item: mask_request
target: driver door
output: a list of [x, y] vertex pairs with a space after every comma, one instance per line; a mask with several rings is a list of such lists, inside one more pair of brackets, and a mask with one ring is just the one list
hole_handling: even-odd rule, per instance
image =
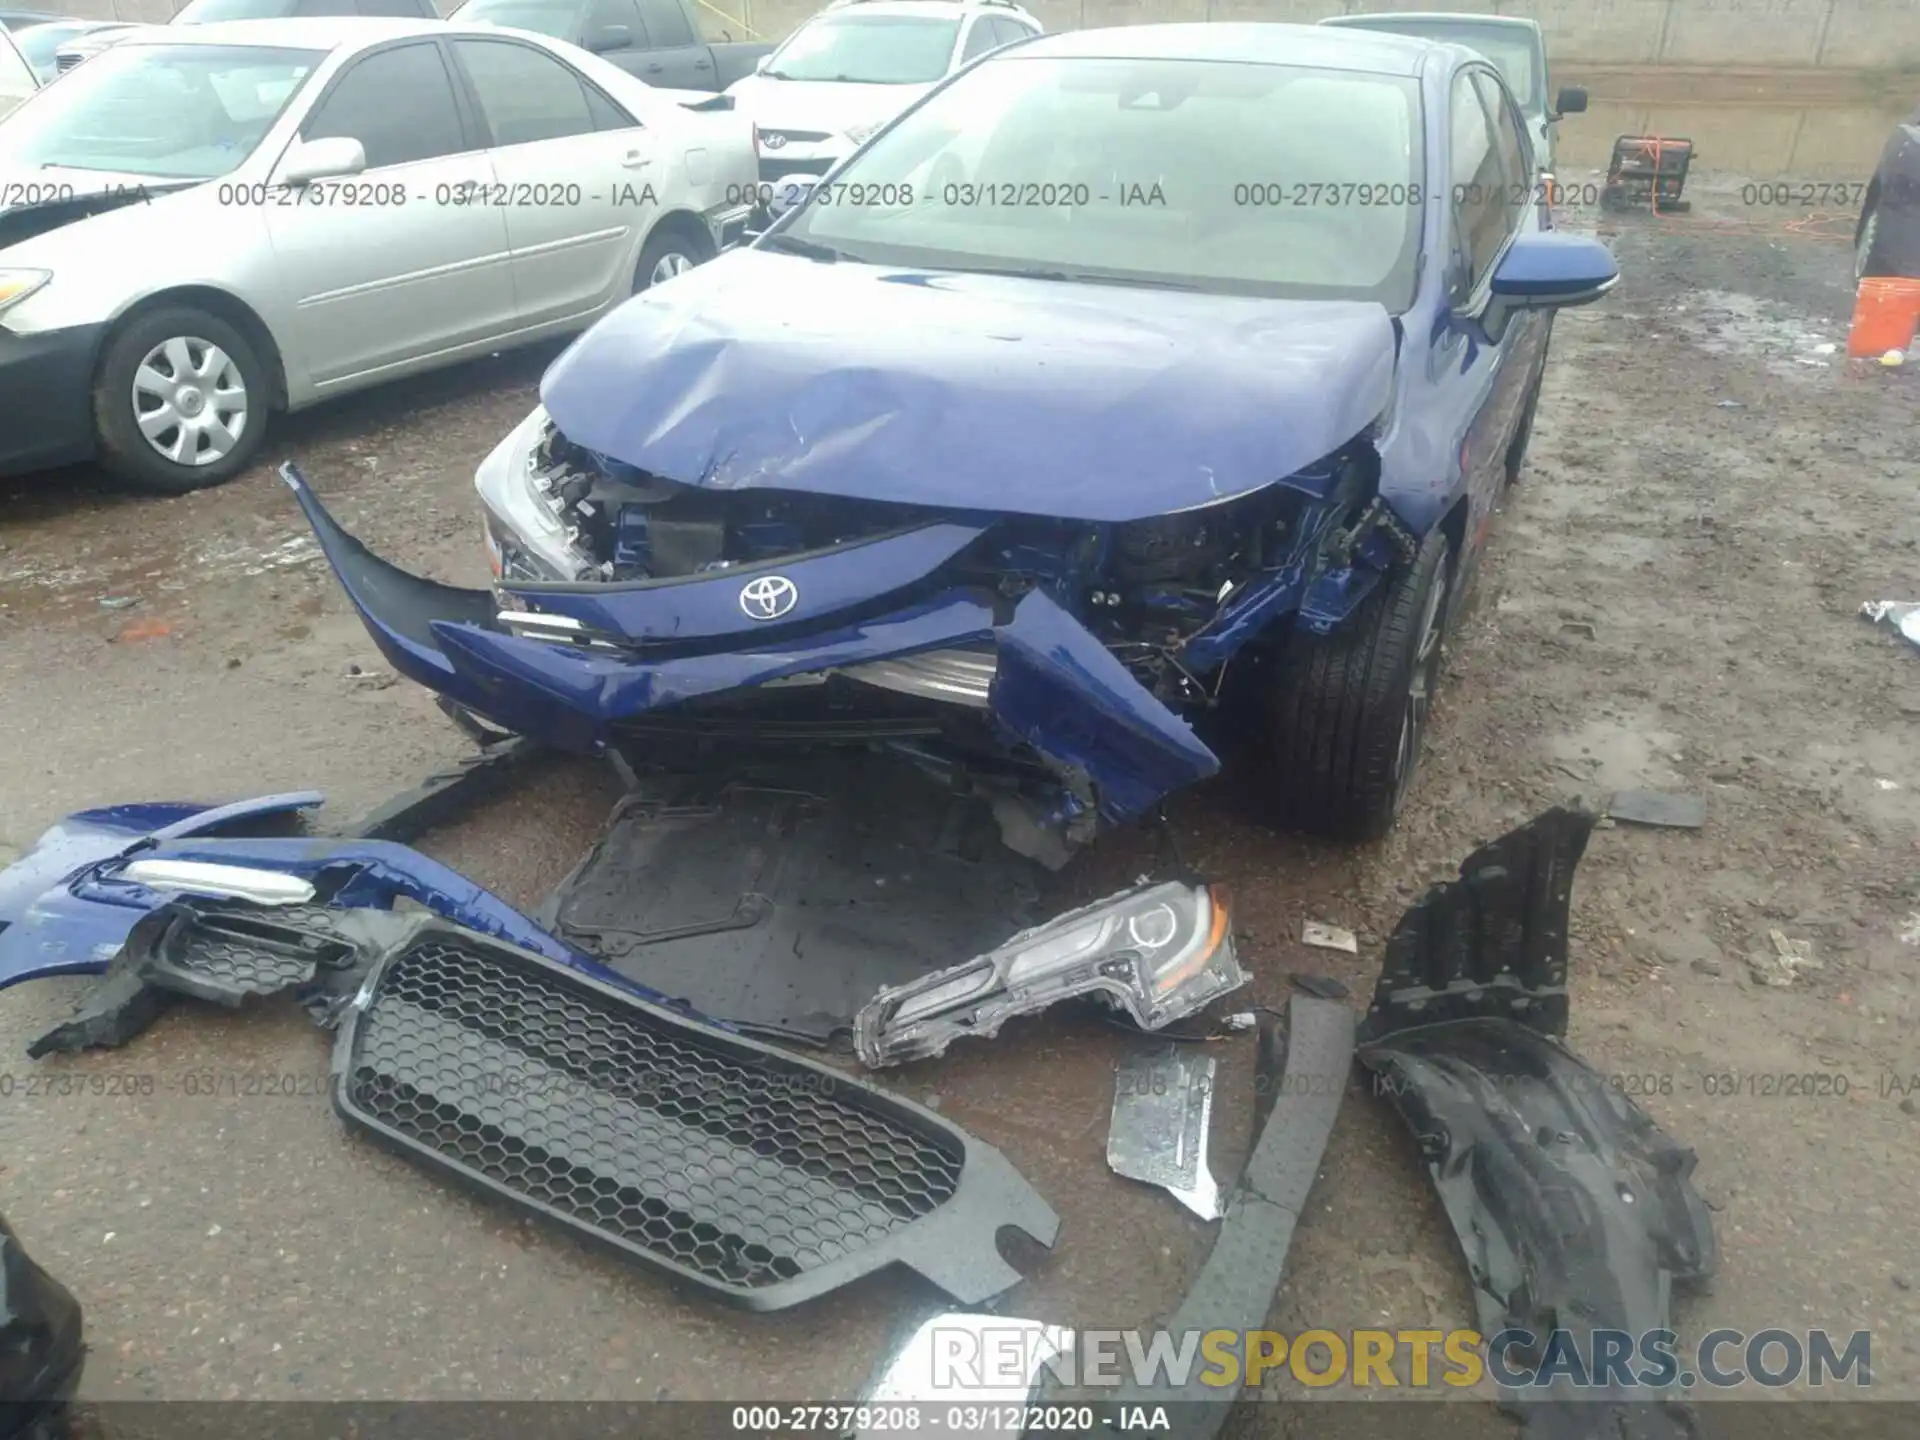
[[514, 329], [515, 310], [506, 222], [501, 208], [485, 203], [495, 175], [481, 139], [459, 102], [441, 44], [426, 38], [366, 52], [335, 76], [300, 127], [302, 140], [350, 136], [364, 146], [368, 165], [360, 175], [270, 192], [266, 215], [291, 320], [284, 349], [290, 372], [297, 366], [321, 392], [425, 366]]

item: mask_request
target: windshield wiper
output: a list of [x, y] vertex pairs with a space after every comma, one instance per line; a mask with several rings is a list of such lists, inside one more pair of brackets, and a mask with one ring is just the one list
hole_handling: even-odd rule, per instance
[[790, 235], [783, 232], [770, 235], [758, 243], [766, 249], [780, 250], [827, 262], [835, 262], [842, 258], [842, 252], [829, 246]]
[[1090, 283], [1147, 288], [1155, 288], [1184, 291], [1196, 291], [1202, 288], [1192, 283], [1155, 277], [1116, 276], [1089, 272], [1039, 268], [1005, 269], [991, 268], [977, 273], [1012, 276], [1022, 278], [1077, 283]]

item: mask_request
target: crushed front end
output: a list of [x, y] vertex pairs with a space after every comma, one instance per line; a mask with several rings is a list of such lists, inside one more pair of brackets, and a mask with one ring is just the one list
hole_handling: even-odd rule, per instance
[[1400, 552], [1391, 515], [1373, 499], [1374, 451], [1364, 438], [1283, 481], [1199, 509], [1115, 522], [975, 511], [765, 488], [706, 488], [649, 474], [571, 442], [538, 408], [482, 463], [477, 480], [496, 583], [490, 593], [416, 579], [370, 554], [334, 521], [293, 466], [283, 470], [348, 594], [393, 666], [479, 716], [562, 749], [592, 753], [621, 738], [867, 743], [907, 753], [994, 801], [1014, 848], [1054, 861], [1098, 829], [1143, 815], [1168, 793], [1214, 774], [1221, 762], [1189, 722], [1219, 703], [1229, 660], [1284, 621], [1326, 630], [1360, 603]]

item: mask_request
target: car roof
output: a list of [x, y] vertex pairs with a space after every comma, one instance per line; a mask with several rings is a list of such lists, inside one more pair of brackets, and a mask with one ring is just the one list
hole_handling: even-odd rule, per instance
[[1249, 22], [1151, 24], [1059, 32], [1022, 44], [1013, 58], [1050, 57], [1224, 61], [1358, 71], [1409, 76], [1418, 74], [1423, 62], [1435, 51], [1458, 51], [1460, 47], [1403, 35], [1308, 25]]
[[122, 44], [219, 44], [332, 51], [343, 48], [357, 48], [385, 40], [493, 28], [484, 26], [451, 26], [444, 20], [391, 17], [312, 17], [238, 20], [200, 24], [151, 26]]
[[1318, 22], [1322, 26], [1369, 28], [1378, 25], [1390, 26], [1414, 23], [1442, 23], [1449, 26], [1470, 26], [1492, 29], [1508, 29], [1541, 32], [1540, 24], [1532, 18], [1467, 12], [1430, 11], [1426, 12], [1384, 12], [1360, 13], [1329, 17]]
[[1019, 15], [1032, 18], [1024, 9], [995, 0], [835, 0], [817, 12], [817, 16], [850, 14], [925, 14], [947, 16], [958, 10], [972, 9]]

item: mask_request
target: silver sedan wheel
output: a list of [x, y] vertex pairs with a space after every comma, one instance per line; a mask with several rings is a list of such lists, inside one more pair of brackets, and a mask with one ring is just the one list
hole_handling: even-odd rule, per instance
[[649, 276], [648, 287], [651, 288], [674, 278], [694, 267], [694, 261], [684, 253], [669, 251], [658, 259]]
[[213, 464], [229, 454], [240, 441], [249, 419], [249, 397], [239, 367], [223, 349], [202, 338], [179, 336], [154, 346], [136, 369], [130, 392], [137, 426], [154, 451], [172, 463], [195, 467]]

